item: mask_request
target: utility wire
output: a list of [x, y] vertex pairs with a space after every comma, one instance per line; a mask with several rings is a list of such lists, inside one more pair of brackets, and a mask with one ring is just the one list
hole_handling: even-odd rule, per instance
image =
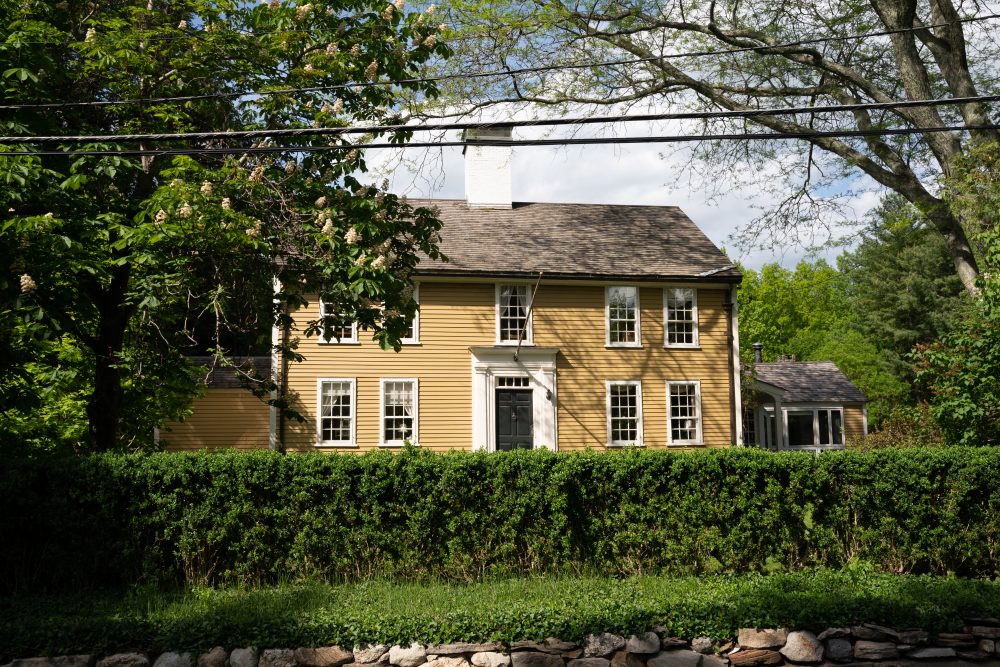
[[873, 110], [954, 105], [1000, 101], [999, 94], [956, 98], [913, 100], [889, 102], [728, 111], [685, 112], [527, 120], [444, 123], [411, 125], [399, 124], [318, 128], [263, 129], [259, 130], [101, 135], [0, 136], [0, 145], [84, 143], [160, 141], [197, 141], [221, 139], [253, 139], [282, 137], [333, 136], [398, 132], [412, 132], [599, 124], [625, 122], [697, 119], [748, 119], [792, 114], [867, 111]]
[[95, 149], [0, 151], [0, 156], [34, 157], [39, 156], [131, 156], [211, 155], [294, 153], [307, 153], [391, 148], [395, 149], [461, 147], [473, 146], [520, 147], [616, 144], [678, 143], [708, 141], [787, 140], [809, 140], [823, 138], [843, 138], [877, 136], [893, 136], [977, 130], [1000, 130], [1000, 124], [952, 126], [928, 128], [891, 128], [876, 130], [855, 130], [811, 131], [784, 133], [744, 133], [631, 137], [602, 137], [524, 140], [481, 140], [327, 145], [223, 147], [201, 148], [162, 148], [113, 150]]
[[514, 76], [523, 74], [629, 65], [685, 58], [730, 55], [752, 52], [768, 53], [781, 49], [825, 43], [865, 39], [989, 20], [1000, 18], [1000, 14], [996, 13], [977, 17], [972, 17], [917, 27], [893, 29], [860, 34], [830, 36], [765, 45], [724, 50], [706, 50], [610, 61], [561, 64], [457, 74], [450, 74], [385, 81], [364, 81], [322, 86], [278, 89], [274, 90], [231, 92], [184, 96], [48, 103], [33, 103], [0, 105], [0, 110], [53, 109], [76, 107], [99, 107], [119, 105], [142, 104], [179, 103], [201, 100], [333, 91], [361, 87], [427, 83], [456, 80]]

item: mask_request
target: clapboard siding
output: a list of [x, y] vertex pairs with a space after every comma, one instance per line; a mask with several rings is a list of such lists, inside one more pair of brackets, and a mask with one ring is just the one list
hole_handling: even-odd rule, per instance
[[269, 438], [269, 408], [266, 402], [254, 396], [247, 390], [232, 388], [209, 389], [206, 395], [195, 400], [192, 406], [193, 414], [182, 422], [166, 422], [160, 432], [160, 442], [168, 451], [179, 451], [209, 448], [256, 449], [268, 447]]
[[[662, 287], [640, 289], [640, 318], [641, 348], [606, 348], [605, 343], [604, 285], [550, 285], [543, 283], [538, 290], [533, 307], [534, 346], [557, 348], [558, 449], [604, 448], [607, 443], [605, 384], [606, 380], [640, 380], [642, 384], [645, 446], [667, 447], [666, 380], [699, 380], [701, 385], [704, 442], [710, 446], [726, 446], [731, 443], [730, 404], [732, 392], [728, 348], [728, 321], [723, 305], [728, 296], [724, 289], [699, 289], [700, 349], [664, 348]], [[321, 378], [354, 378], [356, 383], [357, 447], [346, 451], [365, 451], [378, 447], [380, 422], [380, 378], [394, 377], [419, 378], [419, 445], [431, 450], [472, 449], [472, 376], [470, 347], [495, 344], [495, 286], [490, 283], [427, 283], [420, 285], [420, 345], [405, 345], [400, 352], [384, 351], [362, 331], [357, 344], [324, 344], [302, 337], [298, 349], [307, 360], [291, 364], [288, 381], [294, 408], [307, 418], [304, 423], [286, 422], [285, 443], [289, 450], [312, 450], [316, 443], [317, 380]], [[317, 317], [318, 304], [314, 301], [295, 316], [299, 322]]]

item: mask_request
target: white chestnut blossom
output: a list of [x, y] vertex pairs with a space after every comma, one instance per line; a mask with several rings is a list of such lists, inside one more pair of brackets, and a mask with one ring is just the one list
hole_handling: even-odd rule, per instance
[[432, 34], [428, 36], [423, 42], [423, 46], [428, 47], [432, 47], [436, 44], [437, 38], [436, 34]]
[[263, 165], [257, 165], [253, 170], [249, 177], [249, 181], [257, 183], [263, 181], [264, 169]]
[[327, 198], [324, 196], [320, 196], [314, 203], [315, 208], [319, 209], [324, 208], [327, 204]]
[[231, 210], [231, 202], [230, 198], [227, 197], [222, 199], [221, 204], [221, 208], [224, 210]]
[[286, 164], [284, 169], [285, 173], [290, 175], [294, 173], [297, 169], [297, 164], [291, 161]]
[[397, 11], [402, 12], [404, 8], [405, 4], [405, 0], [394, 0], [393, 5]]
[[353, 226], [349, 228], [345, 235], [345, 242], [349, 245], [355, 245], [361, 240], [361, 236]]
[[96, 30], [92, 27], [86, 31], [85, 37], [85, 41], [91, 42], [95, 40], [97, 36]]
[[433, 4], [431, 4], [426, 10], [426, 15], [428, 16], [432, 15], [435, 11], [437, 7]]
[[333, 43], [329, 43], [325, 50], [326, 55], [332, 57], [338, 53], [338, 49], [337, 45]]
[[259, 220], [255, 220], [253, 227], [247, 228], [245, 231], [247, 235], [252, 238], [259, 237], [261, 232], [262, 226], [262, 222]]
[[441, 23], [438, 27], [438, 29], [440, 32], [444, 32], [447, 28], [447, 24], [443, 23]]
[[338, 99], [335, 101], [332, 112], [335, 115], [340, 115], [343, 111], [344, 106], [342, 99]]
[[361, 255], [355, 260], [354, 264], [357, 266], [364, 266], [367, 260], [367, 256], [363, 255]]
[[334, 230], [334, 225], [332, 219], [327, 218], [326, 221], [321, 230], [324, 235], [331, 236]]
[[345, 156], [345, 160], [348, 162], [353, 162], [357, 160], [360, 154], [358, 149], [351, 149]]
[[188, 28], [188, 24], [186, 20], [181, 20], [178, 25], [177, 28], [181, 30], [185, 30]]
[[378, 71], [378, 64], [376, 61], [372, 61], [366, 68], [364, 73], [366, 78], [371, 81], [376, 79]]
[[268, 8], [272, 11], [277, 10], [280, 6], [280, 0], [271, 0], [268, 4]]
[[310, 63], [308, 63], [304, 66], [303, 71], [307, 74], [312, 74], [316, 71], [314, 66]]
[[205, 181], [201, 186], [200, 190], [201, 194], [207, 197], [211, 197], [213, 194], [213, 186], [211, 182]]
[[361, 55], [361, 48], [360, 44], [356, 44], [352, 46], [352, 47], [350, 52], [351, 56], [356, 58]]
[[394, 6], [390, 4], [384, 9], [381, 15], [384, 20], [388, 21], [392, 19], [395, 10]]
[[186, 218], [191, 216], [193, 212], [192, 208], [188, 202], [184, 202], [184, 203], [178, 211], [178, 215], [183, 218]]
[[386, 257], [383, 255], [379, 255], [372, 261], [371, 266], [374, 269], [380, 269], [384, 267], [386, 263]]
[[301, 21], [306, 19], [312, 10], [312, 4], [304, 4], [297, 7], [296, 12], [296, 19]]
[[34, 280], [29, 274], [26, 273], [21, 275], [19, 279], [21, 292], [26, 294], [32, 292], [37, 288], [37, 284]]
[[155, 215], [154, 220], [156, 224], [163, 224], [166, 220], [168, 216], [167, 212], [161, 208]]

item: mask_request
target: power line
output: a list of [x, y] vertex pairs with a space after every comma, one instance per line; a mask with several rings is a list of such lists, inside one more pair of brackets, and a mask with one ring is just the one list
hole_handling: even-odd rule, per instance
[[411, 125], [400, 124], [322, 128], [298, 128], [225, 131], [104, 135], [0, 136], [0, 144], [102, 143], [107, 142], [173, 141], [195, 141], [221, 139], [252, 139], [281, 137], [332, 136], [397, 132], [409, 132], [552, 126], [599, 124], [622, 122], [705, 119], [748, 119], [791, 114], [865, 111], [917, 107], [929, 107], [1000, 101], [1000, 94], [968, 97], [843, 105], [834, 105], [729, 111], [685, 112], [527, 120], [446, 123]]
[[523, 74], [630, 65], [684, 58], [718, 56], [754, 52], [766, 54], [781, 49], [825, 43], [865, 39], [989, 20], [1000, 18], [1000, 14], [991, 14], [983, 16], [959, 19], [955, 21], [930, 24], [918, 27], [892, 29], [859, 34], [830, 36], [765, 45], [724, 50], [706, 50], [610, 61], [561, 64], [457, 74], [450, 74], [385, 81], [364, 81], [313, 87], [289, 88], [272, 90], [213, 93], [199, 95], [111, 100], [0, 105], [0, 110], [53, 109], [76, 107], [98, 107], [135, 104], [179, 103], [203, 100], [334, 91], [362, 87], [428, 83], [456, 80], [514, 76]]
[[615, 144], [678, 143], [705, 141], [792, 140], [809, 140], [823, 138], [846, 138], [876, 136], [894, 136], [978, 130], [1000, 130], [1000, 124], [952, 126], [929, 128], [891, 128], [876, 130], [809, 131], [788, 133], [747, 133], [629, 137], [603, 137], [525, 140], [480, 140], [392, 143], [286, 146], [217, 147], [209, 148], [166, 148], [107, 150], [102, 149], [19, 151], [0, 151], [0, 156], [132, 156], [213, 155], [292, 153], [306, 153], [390, 148], [395, 149], [459, 147], [473, 146], [522, 147]]

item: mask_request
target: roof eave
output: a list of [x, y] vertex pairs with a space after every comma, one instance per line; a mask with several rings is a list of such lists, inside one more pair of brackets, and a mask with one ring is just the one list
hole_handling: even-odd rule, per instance
[[[547, 279], [621, 281], [638, 282], [705, 282], [739, 284], [743, 277], [741, 273], [728, 271], [706, 275], [646, 274], [615, 274], [580, 272], [571, 273], [542, 271], [543, 277]], [[443, 269], [418, 269], [414, 272], [416, 276], [471, 278], [537, 279], [540, 271], [486, 271]]]

